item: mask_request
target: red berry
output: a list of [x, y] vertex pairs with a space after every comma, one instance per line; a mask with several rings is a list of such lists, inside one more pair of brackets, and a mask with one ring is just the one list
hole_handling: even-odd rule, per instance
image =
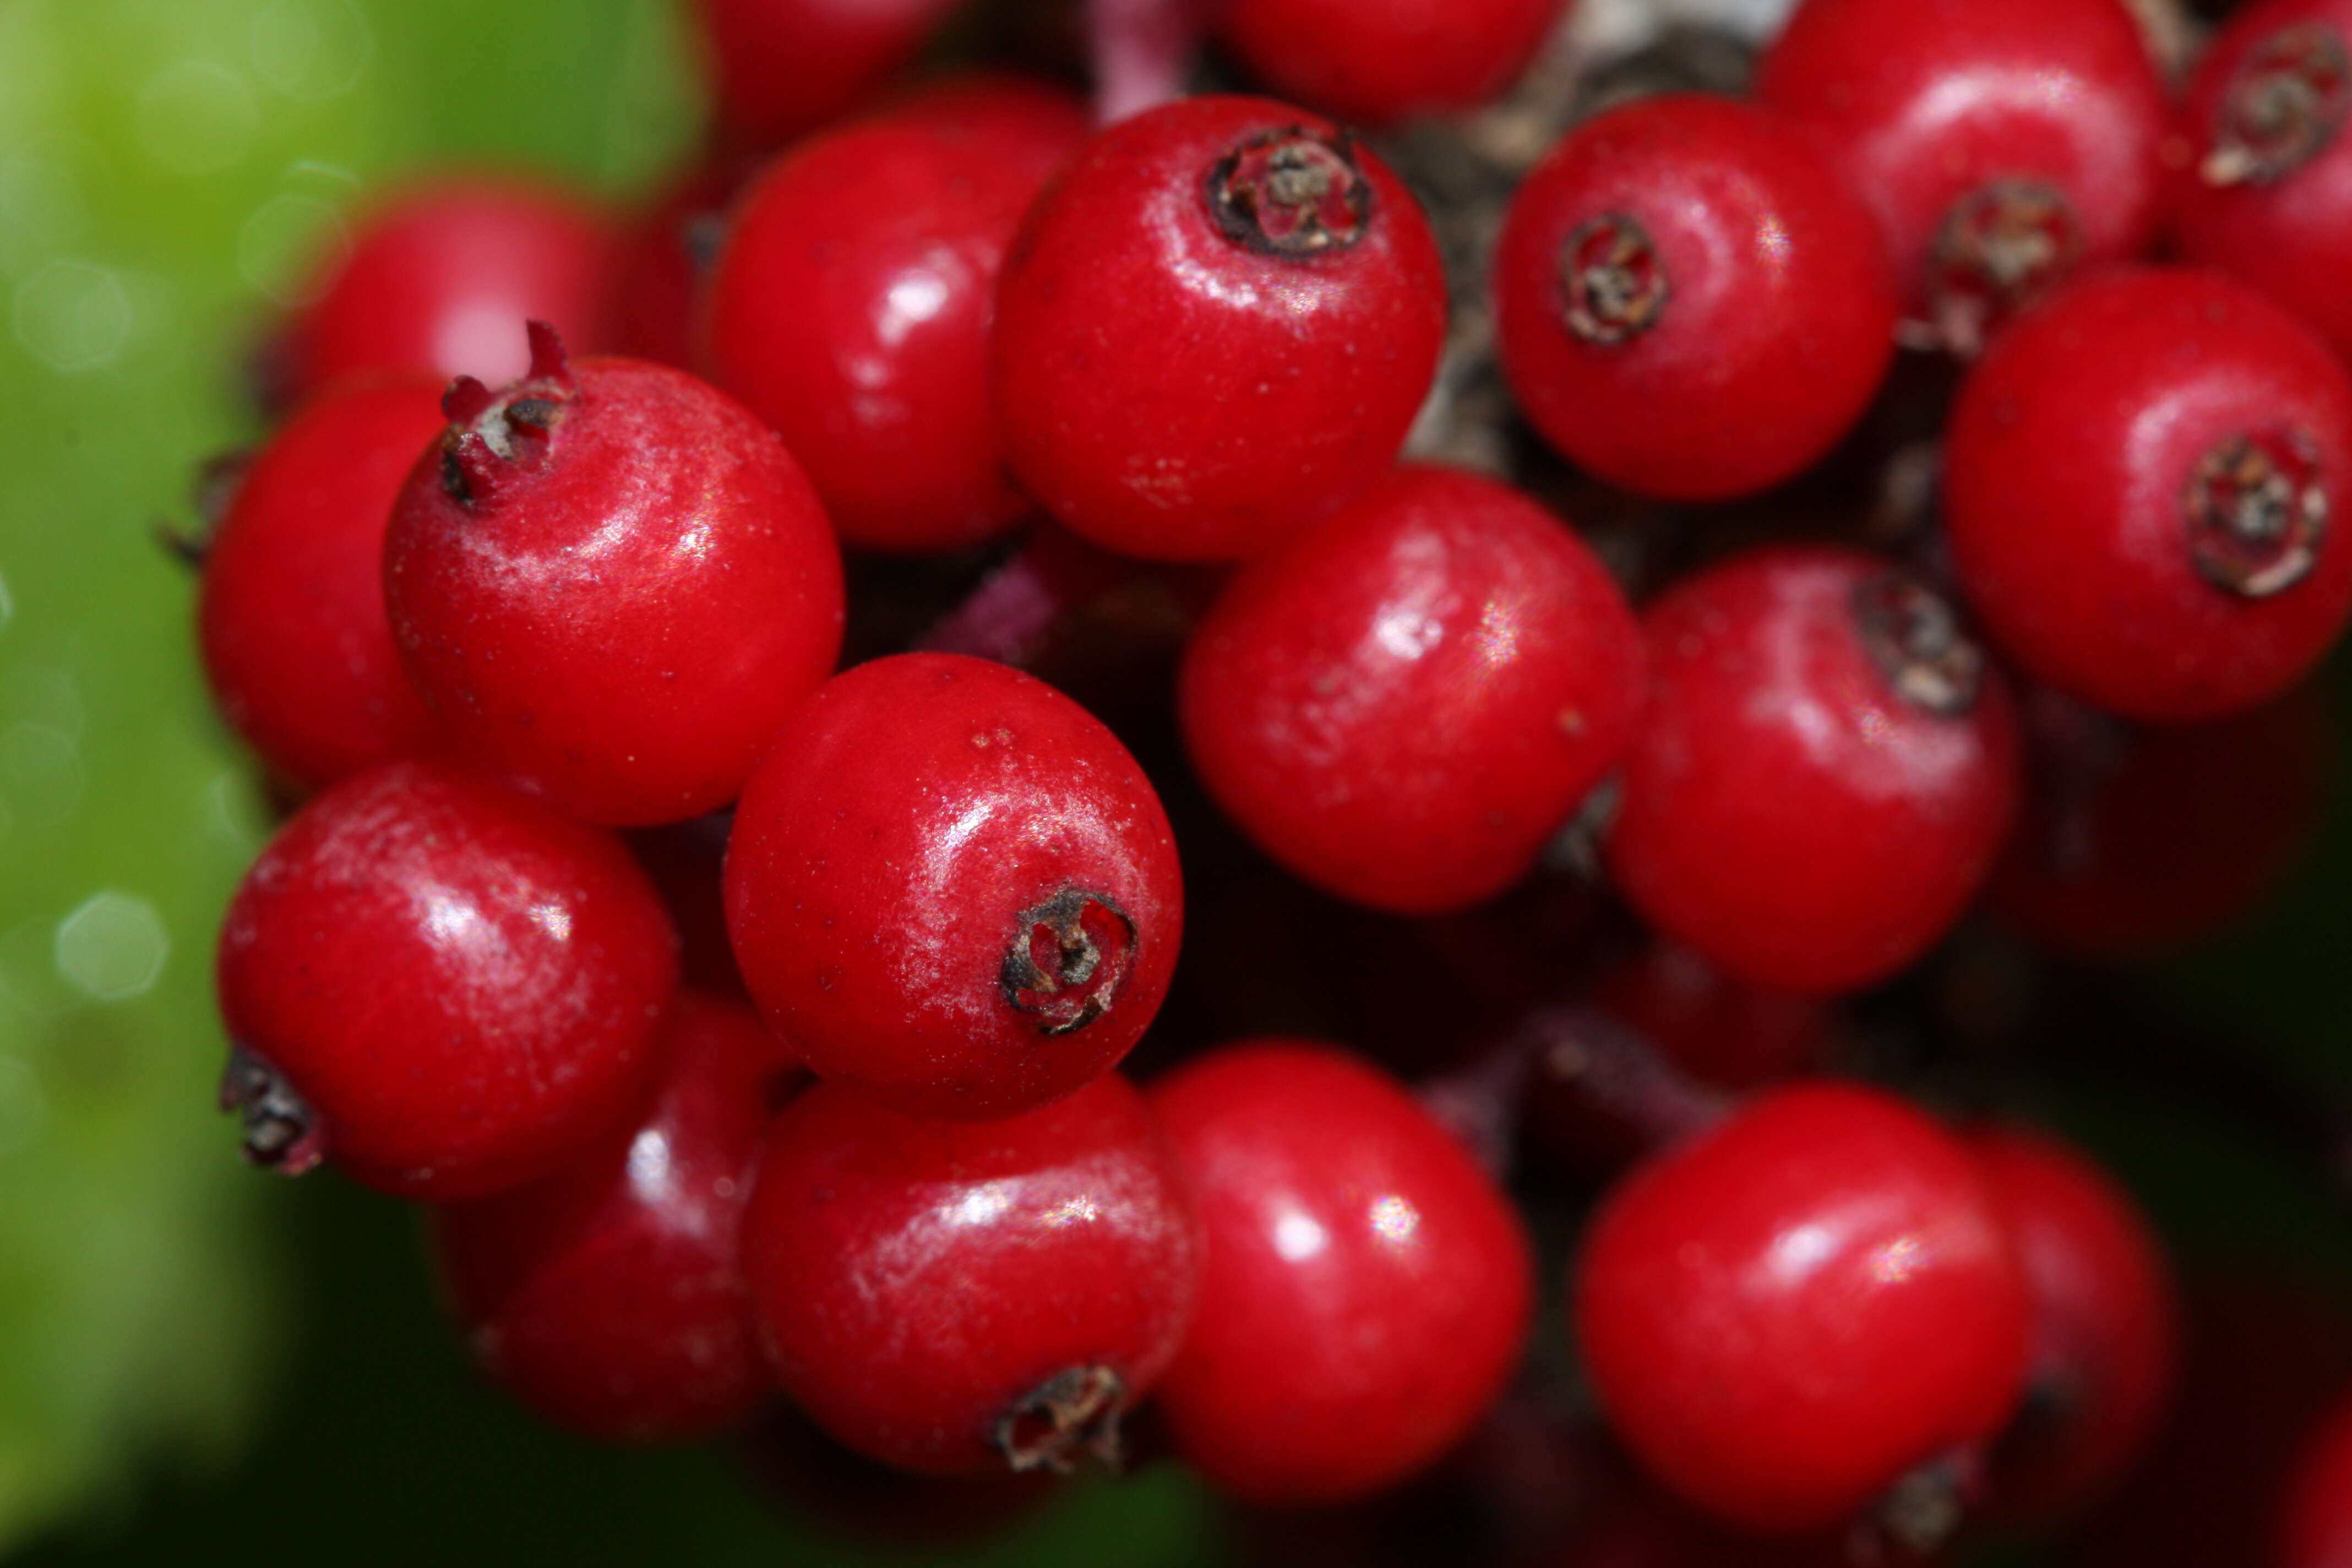
[[1768, 989], [1812, 994], [1860, 989], [1918, 958], [1958, 917], [1987, 873], [2013, 816], [2021, 767], [2019, 729], [2007, 688], [1941, 599], [1904, 572], [1860, 552], [1823, 546], [1761, 549], [1720, 563], [1666, 593], [1643, 616], [1653, 678], [1651, 704], [1622, 769], [1622, 798], [1601, 847], [1617, 888], [1655, 928], [1738, 978]]
[[2352, 1562], [2352, 1397], [2339, 1399], [2332, 1412], [2308, 1434], [2281, 1490], [2276, 1531], [2277, 1568], [2344, 1568]]
[[1174, 1353], [1198, 1293], [1200, 1243], [1190, 1200], [1169, 1144], [1132, 1087], [1109, 1074], [1058, 1104], [1008, 1120], [979, 1124], [913, 1121], [829, 1083], [803, 1091], [774, 1123], [744, 1224], [744, 1258], [767, 1348], [792, 1398], [841, 1442], [889, 1464], [942, 1475], [1066, 1466], [1082, 1447], [1116, 1460], [1119, 1415], [1150, 1393]]
[[445, 1202], [484, 1195], [543, 1176], [626, 1121], [657, 1065], [650, 1041], [677, 983], [676, 940], [656, 893], [614, 839], [437, 763], [396, 761], [356, 773], [316, 798], [283, 826], [247, 875], [227, 913], [217, 960], [221, 1010], [236, 1048], [222, 1089], [224, 1105], [243, 1112], [247, 1157], [296, 1173], [330, 1156], [353, 1180], [399, 1196]]
[[704, 59], [722, 126], [738, 146], [770, 147], [842, 115], [879, 87], [912, 58], [955, 0], [697, 0], [694, 8], [704, 46]]
[[1960, 587], [1994, 641], [2031, 676], [2106, 710], [2161, 723], [2220, 718], [2284, 690], [2319, 658], [2352, 615], [2352, 547], [2332, 525], [2352, 457], [2352, 383], [2320, 340], [2263, 298], [2219, 276], [2182, 269], [2131, 268], [2082, 280], [2004, 332], [1964, 383], [1948, 426], [1944, 488], [1953, 564]]
[[1210, 96], [1167, 103], [1102, 131], [1047, 184], [1018, 232], [999, 284], [992, 393], [1014, 475], [1064, 523], [1110, 549], [1157, 559], [1216, 559], [1259, 552], [1347, 500], [1387, 469], [1431, 383], [1445, 327], [1445, 285], [1435, 245], [1413, 197], [1372, 153], [1328, 123], [1267, 99]]
[[842, 634], [843, 587], [838, 551], [818, 502], [782, 444], [740, 405], [683, 372], [642, 362], [596, 358], [568, 366], [551, 335], [536, 327], [533, 374], [496, 395], [469, 379], [451, 386], [442, 447], [408, 477], [385, 541], [386, 597], [402, 655], [446, 728], [464, 751], [526, 789], [593, 822], [639, 824], [682, 820], [731, 802], [783, 714], [830, 672]]
[[1710, 1084], [1730, 1089], [1754, 1088], [1819, 1066], [1833, 1033], [1832, 1010], [1818, 999], [1747, 985], [1723, 973], [1696, 953], [1669, 942], [1653, 942], [1636, 957], [1610, 968], [1594, 984], [1594, 1000], [1602, 1009], [1663, 1053], [1673, 1064]]
[[793, 1055], [747, 1011], [686, 993], [676, 1003], [658, 1041], [667, 1064], [660, 1091], [637, 1124], [558, 1172], [529, 1186], [434, 1211], [432, 1238], [441, 1280], [475, 1362], [495, 1384], [544, 1418], [585, 1436], [614, 1442], [686, 1442], [740, 1426], [772, 1387], [757, 1344], [740, 1257], [740, 1228], [772, 1079], [792, 1069]]
[[1334, 1047], [1267, 1039], [1225, 1047], [1181, 1068], [1153, 1086], [1151, 1100], [1197, 1193], [1207, 1253], [1195, 1324], [1160, 1388], [1159, 1404], [1181, 1457], [1233, 1496], [1267, 1504], [1328, 1503], [1367, 1495], [1423, 1468], [1465, 1436], [1495, 1400], [1521, 1356], [1532, 1293], [1530, 1254], [1515, 1211], [1465, 1149], [1389, 1077]]
[[1425, 113], [1471, 109], [1502, 94], [1526, 68], [1571, 0], [1234, 0], [1220, 12], [1219, 38], [1245, 69], [1276, 93], [1347, 121], [1385, 124]]
[[530, 362], [521, 330], [528, 320], [547, 321], [582, 350], [599, 350], [609, 341], [619, 241], [606, 220], [568, 190], [511, 177], [467, 174], [440, 178], [389, 195], [359, 218], [348, 247], [321, 283], [320, 294], [288, 323], [271, 352], [271, 370], [284, 402], [299, 403], [340, 376], [368, 371], [426, 371], [441, 376], [472, 375], [496, 384], [524, 374]]
[[2343, 133], [2346, 113], [2352, 106], [2352, 5], [2345, 0], [2267, 0], [2243, 7], [2215, 35], [2188, 87], [2181, 122], [2189, 147], [2168, 189], [2170, 238], [2183, 259], [2225, 270], [2287, 308], [2343, 355], [2352, 355], [2352, 291], [2344, 287], [2345, 258], [2352, 253], [2352, 137]]
[[1864, 1508], [1909, 1471], [1989, 1439], [2011, 1412], [2025, 1372], [2030, 1317], [2021, 1271], [1986, 1182], [1964, 1145], [1899, 1100], [1859, 1086], [1812, 1082], [1765, 1093], [1712, 1131], [1657, 1155], [1606, 1197], [1587, 1234], [1573, 1281], [1573, 1323], [1585, 1364], [1613, 1429], [1652, 1472], [1694, 1503], [1742, 1528], [1775, 1534], [1832, 1528]]
[[1084, 108], [1061, 90], [1003, 80], [962, 89], [947, 110], [927, 99], [799, 144], [764, 174], [738, 204], [707, 295], [707, 335], [713, 378], [777, 429], [806, 470], [847, 544], [906, 551], [947, 550], [995, 537], [1020, 521], [1032, 505], [1008, 479], [987, 386], [987, 334], [998, 270], [1016, 225], [1048, 174], [1088, 131]]
[[242, 469], [205, 548], [197, 627], [206, 676], [226, 718], [271, 768], [305, 785], [325, 784], [358, 768], [421, 750], [432, 731], [431, 715], [400, 663], [385, 617], [381, 565], [386, 521], [403, 479], [441, 427], [438, 380], [426, 375], [351, 382], [315, 400], [284, 424]]
[[1579, 126], [1533, 170], [1514, 196], [1496, 253], [1495, 289], [1498, 346], [1515, 399], [1546, 440], [1580, 467], [1627, 489], [1682, 500], [1714, 500], [1753, 491], [1794, 475], [1826, 452], [1860, 416], [1893, 360], [1895, 298], [1866, 212], [1800, 125], [1741, 101], [1691, 94], [1649, 98], [1602, 113]]
[[2130, 258], [2148, 248], [2160, 218], [2160, 149], [2168, 117], [2164, 89], [2131, 11], [2121, 0], [1803, 0], [1759, 61], [1755, 91], [1762, 101], [1815, 129], [1843, 177], [1875, 213], [1907, 311], [1955, 349], [1970, 353], [1989, 331], [2079, 267]]
[[1978, 1131], [1969, 1141], [2011, 1229], [2032, 1300], [2033, 1352], [2023, 1408], [1998, 1452], [1994, 1494], [2004, 1514], [2030, 1518], [2071, 1510], [2116, 1479], [2153, 1436], [2169, 1404], [2180, 1334], [2176, 1294], [2163, 1250], [2133, 1202], [2098, 1167], [2060, 1142], [2031, 1131], [1998, 1128]]
[[908, 653], [857, 667], [821, 687], [776, 736], [738, 810], [725, 872], [730, 929], [745, 977], [772, 1024], [798, 1041], [811, 1068], [913, 1114], [970, 1119], [1010, 1116], [1074, 1091], [1123, 1058], [1158, 1010], [1177, 958], [1182, 914], [1181, 886], [1168, 822], [1150, 783], [1108, 730], [1050, 686], [1003, 665], [964, 656]]
[[1486, 900], [1520, 878], [1631, 740], [1643, 693], [1642, 647], [1630, 608], [1597, 558], [1564, 524], [1518, 492], [1466, 473], [1418, 466], [1402, 468], [1312, 531], [1240, 571], [1188, 641], [1178, 700], [1190, 756], [1219, 804], [1274, 858], [1316, 885], [1385, 910], [1441, 913]]
[[682, 174], [632, 220], [626, 235], [616, 291], [614, 350], [622, 354], [692, 371], [700, 367], [697, 321], [705, 282], [726, 229], [726, 207], [746, 172], [735, 161], [712, 159]]

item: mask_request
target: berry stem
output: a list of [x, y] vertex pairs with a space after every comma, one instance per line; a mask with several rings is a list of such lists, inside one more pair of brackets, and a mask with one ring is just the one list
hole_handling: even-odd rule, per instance
[[1061, 619], [1118, 583], [1132, 570], [1135, 564], [1051, 523], [1040, 523], [1004, 563], [990, 574], [962, 603], [934, 625], [915, 645], [917, 650], [971, 655], [1021, 668]]
[[1089, 0], [1087, 16], [1096, 81], [1095, 103], [1097, 122], [1108, 125], [1183, 95], [1185, 79], [1196, 52], [1201, 23], [1201, 0]]

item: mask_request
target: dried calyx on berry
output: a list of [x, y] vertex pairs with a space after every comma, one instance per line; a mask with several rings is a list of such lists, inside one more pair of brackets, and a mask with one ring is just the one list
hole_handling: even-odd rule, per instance
[[2255, 45], [2235, 72], [2217, 113], [2211, 148], [2198, 170], [2207, 184], [2269, 184], [2305, 164], [2335, 138], [2352, 102], [2352, 60], [2338, 32], [2323, 23], [2310, 22], [2285, 26]]
[[1302, 258], [1348, 248], [1362, 238], [1370, 223], [1374, 194], [1357, 163], [1352, 137], [1343, 132], [1326, 134], [1297, 125], [1258, 133], [1239, 144], [1212, 168], [1206, 186], [1208, 205], [1221, 232], [1237, 245], [1270, 256]]
[[528, 322], [531, 365], [523, 379], [497, 393], [469, 374], [454, 379], [443, 398], [443, 411], [451, 422], [442, 439], [442, 479], [450, 498], [471, 508], [489, 503], [512, 472], [535, 467], [544, 455], [565, 409], [579, 390], [556, 329], [543, 321]]

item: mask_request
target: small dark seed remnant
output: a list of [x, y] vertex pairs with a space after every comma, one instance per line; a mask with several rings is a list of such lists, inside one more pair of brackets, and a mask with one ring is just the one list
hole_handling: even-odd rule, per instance
[[2312, 21], [2285, 26], [2256, 44], [2239, 65], [2217, 110], [2210, 148], [2200, 167], [2200, 178], [2210, 185], [2273, 183], [2303, 165], [2334, 140], [2352, 103], [2352, 60], [2341, 34], [2326, 23]]
[[2075, 265], [2084, 246], [2074, 205], [2061, 190], [2038, 181], [2004, 178], [1990, 181], [1955, 201], [1946, 213], [1930, 255], [1928, 293], [1940, 342], [1961, 358], [1973, 358], [1992, 328], [2032, 302]]
[[1289, 258], [1304, 258], [1344, 250], [1359, 242], [1369, 228], [1373, 206], [1372, 191], [1357, 161], [1352, 139], [1293, 126], [1262, 132], [1234, 148], [1210, 170], [1206, 190], [1209, 209], [1221, 232], [1232, 242], [1262, 254]]
[[1566, 325], [1580, 341], [1601, 344], [1620, 344], [1648, 331], [1657, 323], [1670, 296], [1669, 279], [1654, 242], [1636, 218], [1623, 213], [1605, 213], [1586, 220], [1570, 234], [1562, 249], [1560, 271]]
[[1108, 896], [1066, 888], [1044, 903], [1023, 912], [1000, 967], [999, 983], [1011, 1006], [1032, 1016], [1038, 1032], [1051, 1038], [1081, 1030], [1111, 1009], [1131, 967], [1138, 939], [1134, 921]]
[[1125, 1401], [1124, 1380], [1109, 1366], [1089, 1365], [1064, 1369], [1019, 1400], [999, 1419], [993, 1443], [1016, 1474], [1043, 1467], [1066, 1475], [1072, 1469], [1075, 1454], [1083, 1449], [1114, 1470], [1121, 1463], [1119, 1420]]
[[1938, 718], [1959, 718], [1973, 709], [1982, 686], [1985, 663], [1982, 648], [1968, 633], [1951, 603], [1907, 572], [1895, 569], [1864, 580], [1853, 591], [1853, 611], [1862, 643], [1874, 665], [1906, 703]]
[[297, 1175], [317, 1164], [324, 1153], [315, 1113], [276, 1069], [240, 1047], [234, 1047], [221, 1081], [218, 1102], [222, 1110], [238, 1113], [243, 1124], [243, 1150], [247, 1162]]
[[2326, 533], [2330, 503], [2315, 447], [2308, 436], [2298, 430], [2285, 428], [2230, 437], [2205, 452], [2190, 477], [2182, 501], [2192, 562], [2200, 577], [2219, 588], [2247, 598], [2269, 597], [2304, 580], [2314, 570]]

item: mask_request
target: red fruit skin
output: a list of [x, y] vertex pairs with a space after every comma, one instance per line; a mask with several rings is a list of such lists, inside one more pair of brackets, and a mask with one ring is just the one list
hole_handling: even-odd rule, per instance
[[697, 324], [706, 278], [725, 225], [726, 208], [748, 171], [732, 160], [709, 159], [678, 177], [631, 221], [626, 232], [616, 291], [614, 350], [620, 354], [692, 371], [701, 367]]
[[1266, 550], [1385, 473], [1431, 384], [1445, 328], [1445, 287], [1435, 243], [1413, 196], [1368, 149], [1351, 148], [1370, 195], [1370, 216], [1356, 244], [1303, 257], [1261, 254], [1225, 237], [1206, 195], [1213, 170], [1240, 144], [1261, 133], [1296, 129], [1337, 139], [1330, 123], [1269, 99], [1207, 95], [1161, 105], [1103, 130], [1048, 182], [1018, 231], [999, 283], [992, 373], [994, 401], [1014, 476], [1062, 522], [1109, 549], [1157, 560], [1230, 559]]
[[1207, 1246], [1200, 1306], [1192, 1331], [1160, 1387], [1159, 1405], [1181, 1456], [1222, 1489], [1246, 1501], [1282, 1506], [1335, 1503], [1370, 1495], [1425, 1468], [1463, 1437], [1499, 1395], [1523, 1349], [1533, 1292], [1530, 1251], [1515, 1209], [1467, 1152], [1396, 1080], [1339, 1048], [1311, 1042], [1267, 1038], [1224, 1047], [1163, 1077], [1150, 1098], [1196, 1191]]
[[1750, 1089], [1818, 1067], [1834, 1032], [1834, 1013], [1820, 1000], [1746, 985], [1720, 973], [1696, 954], [1668, 942], [1653, 942], [1640, 954], [1606, 971], [1593, 984], [1594, 999], [1601, 1006], [1685, 1071], [1723, 1089]]
[[1840, 1525], [1915, 1466], [1991, 1437], [2012, 1411], [2026, 1369], [2030, 1315], [2023, 1275], [1991, 1193], [1966, 1147], [1902, 1100], [1859, 1086], [1814, 1081], [1764, 1092], [1712, 1131], [1656, 1155], [1605, 1197], [1586, 1236], [1572, 1283], [1572, 1329], [1612, 1427], [1653, 1474], [1689, 1501], [1729, 1523], [1764, 1534], [1797, 1534]]
[[2034, 1343], [2025, 1410], [1997, 1453], [1992, 1490], [2002, 1516], [2014, 1520], [2047, 1519], [2074, 1510], [2108, 1486], [2144, 1448], [2168, 1410], [2182, 1337], [2177, 1292], [2163, 1248], [2131, 1199], [2096, 1165], [2061, 1142], [2026, 1130], [1999, 1127], [1978, 1130], [1969, 1141], [2010, 1226], [2032, 1302]]
[[[1859, 418], [1893, 361], [1896, 299], [1867, 213], [1808, 134], [1795, 122], [1745, 102], [1696, 94], [1654, 96], [1605, 112], [1574, 129], [1528, 176], [1512, 200], [1495, 260], [1497, 343], [1515, 399], [1546, 441], [1580, 467], [1624, 488], [1675, 500], [1713, 500], [1750, 492], [1793, 476], [1829, 450]], [[1649, 237], [1669, 290], [1653, 325], [1620, 341], [1589, 341], [1570, 326], [1562, 256], [1584, 225], [1607, 214], [1632, 217]]]
[[[824, 685], [781, 729], [738, 808], [725, 873], [729, 928], [743, 974], [772, 1024], [798, 1041], [810, 1068], [908, 1114], [969, 1120], [1013, 1116], [1073, 1092], [1122, 1058], [1156, 1013], [1175, 965], [1182, 921], [1182, 888], [1169, 824], [1149, 780], [1107, 729], [1052, 687], [1003, 665], [961, 655], [906, 654], [862, 665]], [[1093, 899], [1104, 959], [1085, 994], [1104, 1004], [1099, 1016], [1054, 1035], [1071, 1017], [1017, 1003], [1005, 973], [1008, 952], [1032, 951], [1042, 908], [1071, 890]], [[1126, 942], [1104, 903], [1125, 912]]]
[[1550, 30], [1570, 7], [1570, 0], [1231, 0], [1220, 14], [1216, 36], [1252, 76], [1276, 93], [1346, 121], [1379, 126], [1423, 114], [1474, 108], [1503, 94], [1526, 69]]
[[1622, 800], [1601, 847], [1617, 889], [1655, 929], [1748, 984], [1807, 995], [1858, 990], [1895, 972], [1927, 951], [1958, 917], [1988, 872], [2015, 815], [2022, 759], [2017, 719], [2005, 681], [1989, 667], [1971, 710], [1942, 718], [1901, 697], [1865, 650], [1852, 613], [1856, 589], [1889, 568], [1868, 555], [1837, 547], [1762, 548], [1726, 561], [1671, 590], [1646, 610], [1643, 624], [1651, 660], [1652, 699], [1622, 771]]
[[403, 760], [357, 773], [314, 799], [283, 826], [247, 874], [227, 912], [219, 948], [216, 984], [231, 1039], [288, 1079], [321, 1124], [329, 1155], [352, 1180], [396, 1196], [444, 1203], [481, 1196], [545, 1176], [628, 1120], [659, 1067], [653, 1035], [677, 984], [677, 940], [656, 893], [616, 840], [443, 764]]
[[2211, 37], [2186, 88], [2178, 123], [2187, 147], [2166, 187], [2168, 238], [2181, 259], [2221, 270], [2265, 294], [2326, 339], [2339, 356], [2352, 357], [2352, 291], [2345, 288], [2345, 258], [2352, 253], [2352, 140], [2338, 122], [2306, 160], [2272, 178], [2215, 184], [2200, 173], [2214, 149], [2221, 114], [2237, 74], [2264, 42], [2289, 28], [2315, 26], [2325, 29], [2340, 47], [2352, 48], [2352, 4], [2345, 0], [2265, 0], [2238, 9]]
[[393, 194], [357, 218], [347, 251], [320, 285], [320, 293], [289, 322], [272, 351], [270, 366], [284, 403], [300, 403], [340, 377], [364, 372], [430, 372], [443, 379], [469, 374], [495, 386], [522, 374], [530, 364], [523, 328], [527, 320], [549, 321], [578, 352], [598, 351], [609, 342], [621, 241], [609, 221], [577, 195], [557, 186], [508, 175], [451, 174]]
[[804, 467], [846, 544], [903, 552], [953, 550], [1002, 535], [1032, 507], [1006, 475], [987, 384], [987, 341], [998, 272], [1017, 223], [1049, 173], [1088, 133], [1087, 112], [1075, 96], [1041, 85], [1003, 81], [962, 89], [966, 100], [1003, 96], [1002, 109], [970, 100], [945, 112], [918, 98], [895, 111], [803, 142], [766, 171], [738, 204], [707, 295], [707, 339], [712, 378], [776, 428]]
[[765, 149], [839, 117], [874, 91], [910, 59], [956, 0], [697, 0], [692, 7], [704, 47], [705, 79], [712, 83], [723, 132], [737, 146]]
[[2339, 1398], [2329, 1414], [2305, 1437], [2282, 1489], [2276, 1528], [2279, 1568], [2344, 1568], [2352, 1563], [2352, 1398]]
[[2281, 693], [2316, 662], [2352, 615], [2352, 542], [2330, 526], [2307, 576], [2265, 597], [2244, 597], [2201, 577], [2192, 560], [2184, 497], [2203, 457], [2233, 436], [2293, 429], [2309, 443], [2318, 480], [2340, 512], [2352, 464], [2352, 382], [2319, 338], [2258, 294], [2221, 276], [2181, 268], [2132, 268], [2082, 279], [2007, 329], [1963, 384], [1948, 428], [1943, 489], [1956, 581], [1993, 640], [2028, 674], [2100, 709], [2154, 723], [2184, 723], [2220, 718]]
[[1488, 900], [1528, 872], [1549, 839], [1630, 743], [1644, 681], [1640, 636], [1629, 606], [1598, 559], [1563, 523], [1517, 491], [1465, 472], [1406, 465], [1303, 536], [1237, 572], [1188, 642], [1179, 679], [1179, 711], [1189, 755], [1218, 804], [1274, 858], [1318, 887], [1389, 911], [1450, 913]]
[[206, 677], [226, 719], [272, 769], [306, 786], [323, 785], [371, 763], [421, 751], [433, 732], [431, 715], [400, 663], [385, 617], [381, 567], [384, 532], [393, 500], [408, 471], [441, 428], [440, 382], [430, 375], [354, 380], [315, 399], [282, 425], [244, 469], [205, 551], [196, 628]]
[[430, 1241], [445, 1296], [474, 1362], [497, 1386], [552, 1424], [597, 1440], [631, 1444], [693, 1441], [740, 1426], [772, 1389], [772, 1378], [756, 1343], [749, 1294], [740, 1268], [740, 1231], [772, 1079], [793, 1071], [794, 1057], [749, 1010], [688, 993], [677, 997], [656, 1043], [666, 1063], [660, 1089], [638, 1123], [539, 1183], [475, 1202], [434, 1209]]
[[[442, 452], [430, 453], [407, 478], [385, 542], [385, 595], [400, 652], [445, 729], [467, 754], [524, 789], [592, 822], [625, 826], [681, 821], [732, 802], [784, 713], [830, 673], [841, 640], [844, 593], [838, 549], [816, 498], [782, 442], [735, 401], [683, 372], [643, 362], [591, 358], [572, 368], [575, 385], [541, 453], [498, 468], [496, 487], [468, 501], [451, 493]], [[509, 402], [551, 384], [537, 378], [507, 389]], [[446, 439], [468, 438], [462, 421]]]
[[[987, 1124], [926, 1121], [900, 1116], [843, 1087], [820, 1083], [797, 1098], [775, 1121], [744, 1223], [744, 1259], [769, 1355], [793, 1401], [842, 1443], [891, 1465], [938, 1475], [1003, 1473], [1010, 1461], [995, 1439], [1000, 1423], [1061, 1373], [1103, 1367], [1119, 1378], [1118, 1408], [1131, 1407], [1157, 1384], [1191, 1319], [1199, 1284], [1201, 1242], [1190, 1196], [1170, 1146], [1133, 1087], [1112, 1073], [1053, 1106]], [[1114, 1410], [1105, 1408], [1092, 1425], [1116, 1433]]]
[[1908, 315], [1929, 317], [1932, 250], [1953, 203], [1995, 179], [2027, 179], [2046, 184], [2068, 198], [2080, 231], [2076, 268], [2127, 258], [2147, 250], [2161, 221], [2161, 155], [2168, 112], [2164, 87], [2135, 19], [2121, 0], [1803, 0], [1758, 62], [1757, 99], [1813, 129], [1846, 182], [1874, 211]]

